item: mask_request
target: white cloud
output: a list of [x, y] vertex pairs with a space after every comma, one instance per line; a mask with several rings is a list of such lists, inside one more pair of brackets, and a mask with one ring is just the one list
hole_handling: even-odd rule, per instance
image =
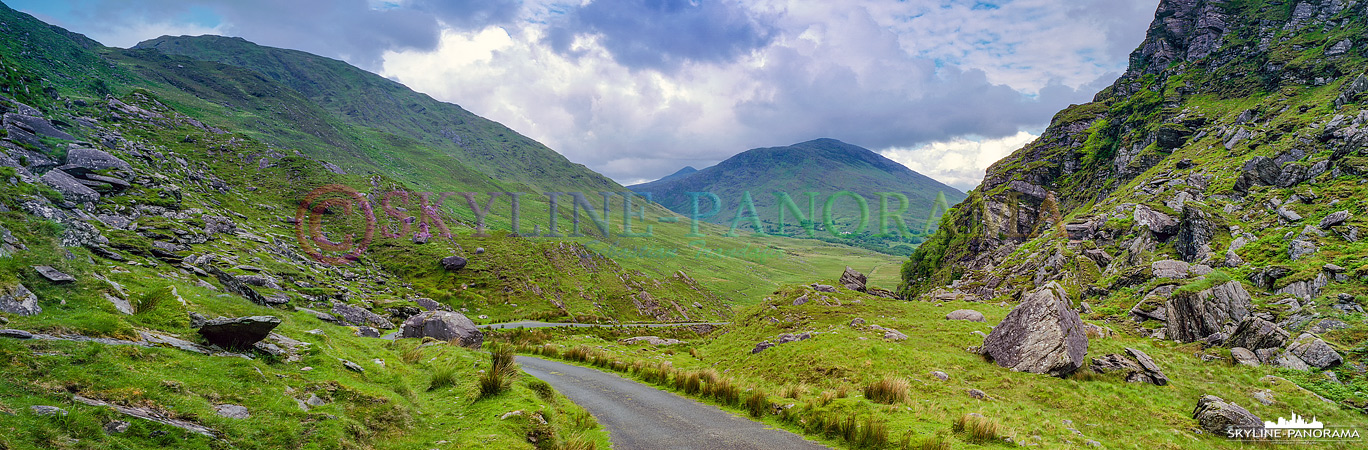
[[964, 137], [907, 148], [894, 147], [879, 151], [883, 156], [900, 163], [917, 172], [962, 190], [967, 191], [977, 186], [982, 180], [987, 167], [1036, 139], [1039, 135], [1024, 131], [1020, 131], [1014, 135], [996, 139], [987, 139]]
[[[69, 22], [64, 24], [111, 45], [126, 45], [163, 34], [231, 33], [265, 45], [283, 46], [347, 60], [506, 125], [607, 176], [623, 182], [662, 177], [686, 165], [707, 166], [748, 148], [786, 145], [825, 136], [876, 149], [936, 149], [936, 143], [995, 142], [1044, 127], [1058, 108], [1086, 101], [1125, 68], [1129, 52], [1140, 43], [1158, 0], [934, 0], [821, 2], [789, 0], [718, 1], [705, 4], [687, 2], [640, 4], [633, 0], [452, 0], [300, 0], [278, 5], [267, 0], [90, 0], [91, 5], [55, 2], [43, 8]], [[946, 153], [940, 171], [926, 170], [960, 187], [979, 180], [963, 170], [979, 170], [1001, 155], [992, 146]]]

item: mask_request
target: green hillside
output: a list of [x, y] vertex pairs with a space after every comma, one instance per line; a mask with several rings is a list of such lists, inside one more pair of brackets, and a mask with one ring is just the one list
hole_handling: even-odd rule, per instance
[[[919, 238], [912, 238], [934, 228], [941, 212], [965, 198], [963, 193], [866, 149], [832, 139], [819, 139], [784, 147], [761, 148], [745, 151], [711, 167], [685, 174], [677, 173], [659, 180], [628, 187], [639, 193], [650, 193], [654, 201], [679, 214], [691, 217], [696, 213], [707, 221], [735, 228], [739, 232], [754, 233], [754, 216], [768, 233], [866, 243], [868, 248], [895, 253], [901, 248], [910, 251]], [[710, 193], [717, 196], [717, 209], [711, 197], [689, 193]], [[874, 235], [899, 235], [899, 226], [903, 236], [893, 238], [878, 238]], [[793, 203], [786, 207], [781, 192]], [[785, 223], [780, 231], [781, 212]], [[905, 203], [894, 194], [905, 196]], [[845, 191], [856, 195], [837, 194]], [[881, 213], [886, 215], [881, 226]]]
[[1184, 304], [1197, 293], [1196, 309], [1225, 311], [1210, 295], [1212, 287], [1233, 281], [1253, 296], [1248, 315], [1266, 321], [1289, 336], [1270, 350], [1284, 355], [1303, 333], [1325, 341], [1344, 358], [1343, 364], [1307, 369], [1294, 361], [1259, 359], [1285, 369], [1285, 376], [1359, 413], [1368, 405], [1368, 378], [1364, 378], [1365, 334], [1362, 305], [1368, 293], [1368, 255], [1363, 240], [1365, 183], [1364, 108], [1368, 82], [1365, 5], [1336, 2], [1164, 2], [1125, 75], [1087, 104], [1073, 106], [1057, 114], [1041, 138], [993, 165], [967, 200], [946, 214], [938, 231], [903, 266], [903, 293], [911, 297], [1010, 300], [1049, 282], [1060, 282], [1074, 302], [1088, 302], [1099, 317], [1153, 338], [1190, 342], [1230, 334], [1246, 307], [1227, 318], [1188, 317]]

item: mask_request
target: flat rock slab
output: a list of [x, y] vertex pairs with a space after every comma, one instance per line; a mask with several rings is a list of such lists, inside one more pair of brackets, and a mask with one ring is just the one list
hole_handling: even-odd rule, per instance
[[199, 333], [211, 343], [227, 348], [247, 348], [267, 337], [272, 330], [282, 322], [279, 318], [271, 316], [251, 316], [236, 318], [220, 318], [209, 320], [199, 329]]
[[44, 278], [54, 283], [71, 283], [76, 281], [76, 278], [68, 274], [62, 272], [50, 266], [41, 265], [31, 267], [36, 271]]
[[828, 448], [786, 431], [771, 428], [764, 424], [612, 374], [542, 359], [519, 356], [517, 361], [527, 373], [547, 382], [571, 400], [588, 411], [609, 430], [613, 448], [619, 450], [652, 449], [791, 449], [795, 450]]
[[956, 310], [951, 312], [946, 315], [946, 320], [958, 320], [976, 322], [985, 322], [985, 318], [982, 313], [974, 310], [960, 309], [962, 310]]
[[123, 414], [154, 422], [179, 428], [192, 432], [204, 435], [212, 438], [218, 436], [215, 432], [205, 426], [186, 421], [168, 418], [157, 412], [147, 409], [110, 404], [105, 402], [76, 395], [72, 400], [91, 406], [97, 406], [108, 407]]

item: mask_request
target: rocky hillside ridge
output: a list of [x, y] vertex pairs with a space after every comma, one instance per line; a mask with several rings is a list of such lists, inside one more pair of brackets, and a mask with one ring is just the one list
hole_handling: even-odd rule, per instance
[[1368, 406], [1368, 398], [1348, 387], [1364, 384], [1362, 300], [1368, 292], [1368, 247], [1363, 246], [1365, 178], [1368, 173], [1368, 113], [1363, 104], [1367, 93], [1368, 3], [1336, 0], [1288, 2], [1164, 0], [1143, 44], [1132, 54], [1130, 69], [1090, 103], [1062, 110], [1039, 139], [993, 165], [969, 198], [944, 216], [939, 231], [916, 251], [903, 267], [903, 295], [942, 300], [1013, 300], [1053, 281], [1064, 288], [1086, 316], [1126, 324], [1134, 333], [1233, 350], [1217, 357], [1306, 370], [1305, 384], [1325, 383], [1320, 392], [1354, 407]]

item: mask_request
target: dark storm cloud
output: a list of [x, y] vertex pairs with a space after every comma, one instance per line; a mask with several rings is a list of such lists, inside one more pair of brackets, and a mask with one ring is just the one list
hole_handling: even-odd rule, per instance
[[[518, 15], [520, 4], [515, 0], [419, 0], [375, 8], [367, 0], [150, 0], [135, 2], [101, 0], [90, 4], [73, 5], [69, 15], [83, 22], [80, 27], [98, 33], [131, 23], [198, 22], [202, 25], [219, 25], [225, 34], [243, 37], [259, 44], [301, 50], [326, 56], [341, 58], [365, 68], [377, 69], [384, 50], [433, 50], [438, 46], [443, 26], [459, 29], [474, 29], [511, 22]], [[216, 18], [220, 24], [203, 24], [206, 18]]]
[[667, 70], [687, 61], [717, 63], [729, 62], [740, 56], [769, 44], [776, 31], [745, 7], [728, 2], [705, 0], [597, 0], [569, 13], [547, 32], [547, 43], [560, 53], [573, 55], [572, 43], [578, 35], [596, 35], [618, 63], [635, 69], [644, 68]]

